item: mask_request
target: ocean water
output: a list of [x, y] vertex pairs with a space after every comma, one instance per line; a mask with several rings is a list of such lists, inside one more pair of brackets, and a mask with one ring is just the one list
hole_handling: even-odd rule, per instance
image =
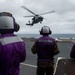
[[[75, 38], [75, 34], [51, 34], [50, 36], [54, 38]], [[21, 37], [32, 38], [37, 38], [41, 36], [40, 34], [16, 34]]]

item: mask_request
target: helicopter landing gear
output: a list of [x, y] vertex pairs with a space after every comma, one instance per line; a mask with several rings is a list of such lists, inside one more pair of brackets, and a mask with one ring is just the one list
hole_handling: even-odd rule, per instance
[[30, 25], [30, 21], [28, 21], [29, 23]]
[[40, 25], [42, 22], [43, 21], [40, 21]]

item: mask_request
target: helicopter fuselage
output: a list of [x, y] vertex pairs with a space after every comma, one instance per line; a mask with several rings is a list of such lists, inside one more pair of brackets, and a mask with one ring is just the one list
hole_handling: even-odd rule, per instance
[[56, 11], [50, 11], [45, 13], [39, 14], [37, 14], [33, 12], [26, 7], [25, 6], [21, 6], [22, 8], [28, 11], [34, 15], [26, 16], [23, 17], [33, 17], [32, 20], [31, 24], [29, 20], [29, 23], [25, 24], [28, 25], [33, 26], [35, 24], [40, 22], [41, 24], [44, 18], [41, 16], [39, 15], [43, 15], [55, 12]]
[[39, 16], [34, 16], [32, 19], [32, 24], [39, 23], [40, 21], [40, 24], [43, 20], [43, 17]]

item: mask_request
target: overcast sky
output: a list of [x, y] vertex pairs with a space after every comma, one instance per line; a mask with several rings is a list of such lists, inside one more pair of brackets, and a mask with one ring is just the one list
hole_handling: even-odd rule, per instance
[[[62, 33], [60, 34], [65, 33], [69, 33], [67, 34], [72, 33], [74, 33], [75, 35], [75, 0], [0, 0], [0, 11], [3, 12], [7, 11], [8, 12], [12, 13], [15, 18], [17, 22], [20, 26], [20, 29], [18, 33], [23, 33], [21, 34], [26, 33], [24, 34], [33, 33], [39, 33], [39, 29], [40, 30], [42, 26], [49, 26], [51, 29], [53, 33], [53, 34]], [[30, 19], [31, 21], [31, 18], [25, 18], [22, 16], [32, 15], [31, 13], [26, 10], [25, 10], [22, 8], [20, 7], [23, 6], [23, 5], [30, 9], [32, 11], [37, 14], [39, 14], [54, 10], [57, 12], [53, 13], [52, 13], [44, 15], [42, 16], [45, 18], [42, 24], [38, 24], [40, 23], [34, 25], [34, 26], [31, 27], [26, 25], [26, 22], [27, 24]]]

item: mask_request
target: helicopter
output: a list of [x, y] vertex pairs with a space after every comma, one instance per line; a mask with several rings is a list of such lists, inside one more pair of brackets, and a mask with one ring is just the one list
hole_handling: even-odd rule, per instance
[[29, 20], [27, 24], [26, 22], [26, 25], [32, 26], [37, 23], [42, 23], [42, 22], [44, 18], [45, 17], [40, 16], [43, 15], [55, 12], [54, 10], [52, 11], [51, 11], [44, 13], [40, 14], [36, 14], [30, 10], [26, 7], [25, 6], [21, 6], [22, 8], [28, 11], [34, 15], [24, 16], [25, 17], [33, 17], [32, 20], [31, 24]]

